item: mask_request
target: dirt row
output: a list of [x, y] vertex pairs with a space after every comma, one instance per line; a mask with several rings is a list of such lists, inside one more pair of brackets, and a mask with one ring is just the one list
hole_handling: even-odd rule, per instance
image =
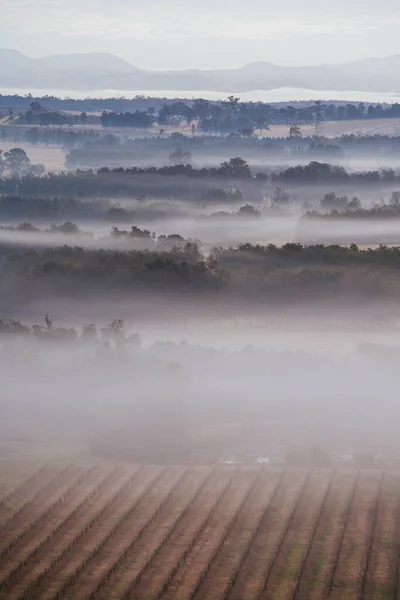
[[110, 600], [138, 600], [144, 598], [154, 600], [239, 600], [243, 598], [256, 600], [393, 599], [400, 598], [399, 553], [400, 531], [400, 477], [396, 472], [312, 470], [293, 469], [216, 467], [187, 467], [81, 468], [70, 466], [63, 469], [46, 467], [39, 470], [0, 503], [0, 600]]

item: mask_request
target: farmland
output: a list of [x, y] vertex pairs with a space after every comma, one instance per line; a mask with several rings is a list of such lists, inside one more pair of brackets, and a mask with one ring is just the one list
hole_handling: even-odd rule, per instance
[[289, 468], [216, 466], [180, 467], [110, 465], [96, 466], [46, 465], [21, 474], [21, 478], [6, 477], [7, 469], [1, 469], [0, 530], [0, 600], [123, 599], [191, 600], [214, 599], [232, 600], [247, 599], [377, 599], [397, 598], [399, 585], [399, 506], [400, 476], [395, 472]]

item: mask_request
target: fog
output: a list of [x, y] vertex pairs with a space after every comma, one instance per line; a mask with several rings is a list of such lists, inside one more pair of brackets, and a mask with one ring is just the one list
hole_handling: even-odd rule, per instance
[[[317, 219], [307, 219], [292, 213], [285, 216], [247, 217], [227, 214], [227, 216], [180, 218], [165, 218], [158, 221], [142, 219], [135, 219], [134, 224], [158, 237], [178, 234], [186, 239], [196, 240], [201, 251], [206, 254], [215, 247], [224, 246], [236, 247], [245, 242], [253, 244], [272, 244], [280, 246], [288, 242], [295, 242], [305, 244], [356, 244], [360, 246], [374, 248], [381, 244], [392, 245], [400, 245], [399, 223], [397, 219], [328, 219], [324, 221]], [[69, 246], [87, 249], [134, 250], [151, 250], [168, 248], [150, 238], [131, 237], [117, 237], [111, 234], [111, 225], [100, 222], [81, 222], [77, 221], [82, 233], [53, 233], [45, 229], [38, 231], [29, 231], [10, 229], [0, 229], [0, 244], [7, 248], [56, 248], [62, 246]], [[132, 223], [119, 225], [121, 231], [129, 231]], [[175, 245], [171, 242], [168, 247]]]
[[[399, 448], [396, 423], [400, 412], [397, 400], [400, 345], [400, 315], [397, 306], [382, 298], [372, 305], [368, 298], [346, 305], [317, 298], [302, 304], [299, 299], [285, 299], [292, 303], [267, 309], [255, 293], [253, 299], [209, 296], [182, 291], [169, 296], [168, 291], [148, 292], [98, 289], [92, 279], [83, 293], [83, 280], [63, 286], [31, 283], [23, 295], [7, 283], [2, 286], [1, 308], [5, 316], [36, 327], [24, 332], [3, 320], [0, 329], [0, 374], [4, 392], [1, 396], [0, 448], [3, 456], [50, 455], [84, 456], [93, 460], [113, 459], [126, 461], [204, 463], [233, 460], [250, 464], [262, 459], [274, 463], [311, 460], [310, 455], [325, 464], [396, 465]], [[349, 221], [323, 224], [300, 220], [298, 216], [255, 218], [205, 219], [198, 215], [192, 219], [164, 219], [157, 223], [157, 235], [179, 231], [181, 235], [201, 239], [200, 251], [206, 254], [215, 244], [225, 246], [258, 241], [279, 244], [297, 240], [307, 243], [398, 243], [396, 222]], [[105, 223], [85, 221], [82, 225], [92, 235], [0, 230], [1, 251], [25, 252], [32, 249], [74, 246], [90, 249], [109, 248], [120, 251], [147, 246], [142, 240], [113, 240]], [[126, 320], [123, 329], [102, 328], [114, 318]], [[97, 325], [97, 335], [80, 333], [84, 323]], [[55, 321], [49, 325], [42, 320], [47, 311]]]
[[2, 415], [0, 438], [3, 455], [27, 451], [34, 453], [66, 451], [122, 460], [164, 462], [214, 462], [234, 458], [241, 462], [256, 462], [261, 456], [273, 462], [285, 462], [290, 451], [294, 449], [300, 454], [313, 446], [331, 464], [347, 460], [354, 464], [367, 455], [371, 461], [379, 460], [389, 467], [396, 463], [399, 449], [396, 423], [400, 415], [397, 399], [399, 380], [397, 362], [400, 351], [400, 332], [331, 333], [323, 326], [313, 331], [261, 331], [243, 326], [237, 332], [231, 327], [182, 329], [178, 340], [177, 329], [162, 332], [143, 327], [139, 338], [130, 328], [112, 335], [108, 329], [95, 340], [73, 339], [65, 330], [45, 328], [28, 337], [2, 335], [0, 371], [4, 392], [0, 399]]
[[[37, 153], [53, 144], [66, 160], [66, 173], [45, 174], [22, 156], [0, 158], [0, 373], [3, 389], [0, 400], [0, 454], [5, 457], [39, 456], [154, 463], [267, 463], [386, 468], [400, 466], [397, 422], [400, 416], [398, 362], [400, 355], [400, 213], [399, 136], [376, 136], [371, 124], [367, 135], [344, 138], [335, 120], [326, 137], [314, 138], [312, 121], [303, 137], [288, 138], [288, 124], [274, 140], [244, 134], [187, 136], [152, 132], [127, 135], [126, 130], [58, 130], [38, 127]], [[23, 136], [25, 124], [8, 127], [29, 153], [29, 145]], [[65, 131], [72, 138], [82, 132], [88, 138], [66, 143]]]
[[[392, 147], [373, 149], [352, 147], [342, 145], [339, 136], [328, 133], [324, 141], [327, 146], [338, 146], [343, 150], [339, 152], [331, 149], [308, 149], [314, 132], [310, 130], [310, 137], [290, 144], [284, 139], [288, 134], [289, 126], [278, 126], [281, 128], [267, 136], [271, 142], [271, 148], [262, 143], [267, 138], [253, 138], [259, 141], [259, 146], [233, 140], [228, 144], [202, 147], [200, 143], [196, 146], [191, 138], [175, 141], [176, 147], [185, 147], [191, 153], [190, 163], [194, 169], [215, 167], [232, 156], [240, 156], [249, 163], [254, 173], [261, 172], [280, 172], [291, 166], [306, 165], [313, 161], [327, 162], [343, 167], [350, 173], [360, 172], [369, 170], [398, 169], [398, 148], [394, 152]], [[33, 150], [28, 146], [24, 147], [34, 159], [36, 153], [39, 161], [44, 163], [49, 171], [72, 170], [77, 167], [88, 169], [98, 169], [104, 167], [112, 169], [120, 167], [129, 168], [133, 166], [144, 168], [154, 167], [160, 168], [171, 163], [170, 156], [174, 147], [158, 144], [151, 135], [148, 136], [149, 150], [139, 145], [141, 134], [132, 139], [133, 148], [120, 146], [117, 152], [111, 149], [91, 153], [89, 149], [76, 151], [76, 157], [71, 151], [71, 158], [66, 157], [64, 165], [60, 161], [55, 169], [54, 162], [50, 162], [46, 155], [46, 149]], [[357, 136], [367, 133], [362, 130], [345, 132]], [[371, 135], [384, 135], [385, 131], [371, 131]], [[112, 132], [117, 136], [121, 133], [116, 130]], [[193, 139], [201, 142], [201, 137]]]

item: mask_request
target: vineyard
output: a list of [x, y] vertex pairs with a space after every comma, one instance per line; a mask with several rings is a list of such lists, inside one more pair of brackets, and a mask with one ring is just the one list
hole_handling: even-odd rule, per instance
[[0, 499], [0, 600], [140, 600], [260, 600], [264, 598], [281, 600], [354, 599], [399, 599], [400, 478], [397, 472], [256, 468], [210, 467], [61, 467], [45, 466], [30, 475]]

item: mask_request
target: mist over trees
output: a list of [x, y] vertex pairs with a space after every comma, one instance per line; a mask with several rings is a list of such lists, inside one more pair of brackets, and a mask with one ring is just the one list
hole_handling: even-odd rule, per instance
[[[306, 246], [298, 243], [287, 243], [280, 247], [271, 244], [267, 246], [243, 244], [236, 248], [216, 248], [206, 257], [202, 255], [196, 243], [172, 237], [168, 239], [159, 239], [153, 250], [88, 250], [64, 246], [59, 248], [4, 251], [0, 270], [3, 305], [8, 295], [13, 294], [24, 299], [45, 299], [47, 295], [79, 299], [100, 293], [105, 300], [111, 292], [128, 293], [132, 299], [154, 293], [188, 300], [216, 303], [215, 309], [223, 314], [223, 304], [219, 305], [218, 298], [230, 303], [224, 309], [240, 312], [240, 304], [245, 299], [251, 309], [266, 310], [299, 305], [300, 312], [308, 306], [309, 310], [323, 300], [327, 309], [334, 304], [345, 308], [347, 302], [356, 300], [364, 305], [378, 301], [384, 293], [386, 300], [395, 301], [400, 289], [398, 274], [400, 267], [400, 250], [383, 245], [375, 250], [364, 250], [353, 244], [348, 247], [322, 244]], [[133, 233], [114, 230], [112, 235], [127, 237]]]
[[[400, 135], [324, 135], [320, 122], [336, 119], [366, 120], [397, 115], [398, 106], [308, 103], [280, 104], [244, 103], [234, 96], [218, 103], [204, 100], [101, 100], [13, 99], [14, 109], [4, 107], [0, 135], [0, 345], [3, 373], [13, 402], [5, 401], [9, 415], [16, 411], [15, 398], [34, 421], [36, 407], [45, 406], [57, 427], [57, 414], [70, 414], [58, 431], [84, 443], [95, 456], [133, 461], [217, 461], [228, 453], [250, 463], [271, 456], [268, 423], [278, 424], [279, 449], [275, 453], [283, 464], [338, 464], [334, 451], [345, 453], [350, 433], [326, 443], [333, 417], [343, 433], [370, 426], [379, 449], [383, 441], [375, 428], [378, 407], [365, 401], [385, 387], [388, 414], [393, 414], [398, 351], [400, 272], [398, 225], [400, 221]], [[17, 368], [30, 380], [29, 403], [25, 401]], [[325, 438], [311, 450], [302, 437], [321, 433]], [[281, 138], [266, 137], [274, 124], [284, 125]], [[261, 434], [249, 451], [249, 435], [259, 423]], [[384, 450], [386, 464], [393, 464], [393, 453]], [[61, 164], [53, 170], [52, 157], [57, 152]], [[91, 440], [84, 430], [95, 419]], [[295, 435], [299, 436], [299, 451], [292, 450]], [[375, 448], [368, 464], [378, 464]], [[353, 352], [344, 351], [343, 335]], [[351, 426], [342, 424], [350, 414]]]
[[9, 175], [10, 177], [18, 180], [28, 175], [40, 175], [44, 173], [44, 166], [40, 164], [32, 164], [26, 152], [22, 148], [16, 147], [4, 152], [0, 148], [0, 176], [5, 176]]

